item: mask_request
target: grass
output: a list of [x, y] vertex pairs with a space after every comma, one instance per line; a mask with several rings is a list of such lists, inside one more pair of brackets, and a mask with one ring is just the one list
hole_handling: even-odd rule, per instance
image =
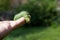
[[28, 28], [25, 27], [17, 29], [7, 36], [4, 40], [60, 40], [60, 27], [58, 26], [54, 27], [52, 27], [56, 25], [52, 25], [51, 27], [38, 27], [40, 26], [34, 27], [26, 27]]

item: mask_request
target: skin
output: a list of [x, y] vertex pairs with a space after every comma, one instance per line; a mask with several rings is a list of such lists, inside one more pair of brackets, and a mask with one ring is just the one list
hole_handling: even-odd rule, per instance
[[25, 19], [26, 18], [22, 17], [21, 18], [15, 21], [1, 21], [0, 24], [0, 40], [1, 40], [5, 37], [12, 31], [19, 27], [20, 25], [20, 27], [26, 23]]

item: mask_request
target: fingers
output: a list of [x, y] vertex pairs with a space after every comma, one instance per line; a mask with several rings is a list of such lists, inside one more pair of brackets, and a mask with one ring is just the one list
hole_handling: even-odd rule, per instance
[[10, 21], [10, 23], [11, 27], [15, 29], [15, 28], [20, 27], [26, 23], [25, 19], [26, 18], [22, 17], [21, 18], [15, 21]]

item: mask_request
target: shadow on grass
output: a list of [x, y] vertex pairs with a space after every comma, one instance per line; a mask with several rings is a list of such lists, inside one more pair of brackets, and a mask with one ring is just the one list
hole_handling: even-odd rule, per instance
[[25, 27], [19, 28], [14, 31], [9, 35], [7, 36], [11, 37], [15, 38], [13, 37], [23, 36], [23, 37], [28, 34], [32, 34], [37, 33], [43, 31], [46, 27], [41, 26], [43, 27], [38, 26], [34, 27], [33, 26], [31, 27]]
[[58, 37], [56, 39], [60, 39], [60, 35], [59, 37], [60, 33], [60, 27], [59, 27], [55, 24], [54, 23], [51, 27], [47, 26], [49, 27], [41, 26], [24, 26], [17, 29], [10, 33], [5, 39], [6, 40], [53, 40], [54, 39], [55, 40], [55, 36], [56, 37]]

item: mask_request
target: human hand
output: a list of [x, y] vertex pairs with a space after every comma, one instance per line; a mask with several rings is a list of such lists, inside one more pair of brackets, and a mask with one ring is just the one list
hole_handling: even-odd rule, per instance
[[27, 11], [23, 11], [21, 12], [16, 15], [15, 14], [14, 21], [1, 21], [0, 24], [0, 40], [4, 38], [6, 36], [12, 31], [20, 26], [20, 27], [26, 23], [29, 23], [30, 21], [31, 16], [29, 14]]
[[10, 33], [10, 32], [14, 30], [20, 26], [20, 27], [26, 23], [25, 19], [26, 18], [22, 17], [21, 18], [15, 21], [1, 21], [0, 24], [0, 40], [1, 40]]

